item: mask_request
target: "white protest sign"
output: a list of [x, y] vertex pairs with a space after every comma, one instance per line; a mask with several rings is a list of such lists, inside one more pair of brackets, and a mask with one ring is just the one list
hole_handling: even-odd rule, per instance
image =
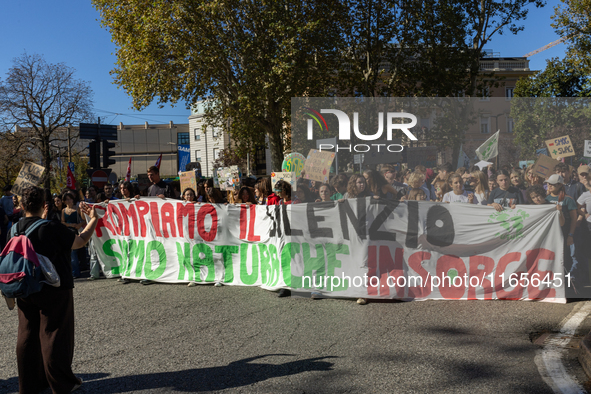
[[591, 157], [591, 140], [585, 140], [584, 151], [583, 156], [586, 157]]

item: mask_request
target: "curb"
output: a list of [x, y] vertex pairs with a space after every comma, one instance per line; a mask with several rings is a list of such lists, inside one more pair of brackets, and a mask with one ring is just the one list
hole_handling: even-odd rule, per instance
[[588, 377], [591, 377], [591, 331], [580, 341], [580, 348], [578, 356], [578, 359]]

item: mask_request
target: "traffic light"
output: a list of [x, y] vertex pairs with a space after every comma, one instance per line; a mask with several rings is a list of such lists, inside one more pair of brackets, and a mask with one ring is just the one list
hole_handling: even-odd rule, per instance
[[115, 147], [115, 143], [107, 140], [102, 140], [103, 158], [103, 168], [107, 168], [112, 165], [116, 163], [116, 161], [115, 160], [110, 158], [116, 154], [114, 150], [110, 150]]
[[100, 146], [98, 142], [99, 141], [91, 141], [88, 147], [89, 151], [89, 164], [90, 168], [95, 169], [99, 169], [100, 167]]

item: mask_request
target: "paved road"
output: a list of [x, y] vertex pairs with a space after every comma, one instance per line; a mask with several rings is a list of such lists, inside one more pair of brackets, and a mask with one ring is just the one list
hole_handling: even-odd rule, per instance
[[[530, 341], [542, 332], [559, 330], [560, 322], [580, 303], [558, 304], [500, 301], [475, 301], [377, 302], [361, 306], [350, 300], [312, 300], [305, 298], [277, 298], [276, 294], [258, 288], [169, 285], [143, 286], [137, 283], [122, 285], [114, 280], [77, 281], [75, 290], [76, 316], [76, 347], [74, 371], [85, 380], [83, 393], [116, 393], [127, 392], [152, 393], [217, 391], [231, 393], [415, 393], [436, 392], [473, 393], [509, 392], [514, 393], [544, 393], [550, 391], [539, 375], [534, 359], [538, 346]], [[0, 394], [18, 391], [15, 352], [17, 314], [0, 305]], [[591, 325], [588, 320], [584, 323], [587, 330]], [[576, 362], [566, 360], [576, 369]]]

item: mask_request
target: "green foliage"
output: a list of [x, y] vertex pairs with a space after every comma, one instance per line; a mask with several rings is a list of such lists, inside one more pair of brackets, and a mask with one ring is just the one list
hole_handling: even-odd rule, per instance
[[591, 53], [591, 0], [560, 0], [563, 4], [556, 7], [555, 12], [552, 18], [554, 22], [552, 25], [559, 36], [565, 38], [567, 46], [567, 53], [571, 63], [579, 72], [588, 74], [591, 70], [591, 58], [589, 54]]
[[[519, 80], [514, 91], [515, 97], [512, 102], [511, 115], [514, 120], [515, 141], [522, 147], [522, 158], [529, 159], [535, 158], [535, 150], [545, 147], [544, 141], [548, 139], [566, 135], [570, 136], [576, 152], [582, 153], [585, 139], [589, 139], [591, 135], [589, 127], [590, 121], [589, 100], [583, 98], [591, 96], [591, 86], [589, 76], [578, 70], [572, 59], [568, 57], [562, 60], [555, 58], [548, 60], [545, 69], [527, 78]], [[573, 99], [578, 96], [582, 99]]]
[[[87, 82], [75, 79], [74, 75], [75, 70], [62, 63], [56, 64], [47, 63], [41, 55], [29, 55], [25, 53], [13, 61], [13, 65], [8, 71], [6, 80], [0, 84], [0, 127], [5, 130], [14, 130], [15, 126], [21, 128], [26, 135], [27, 141], [26, 145], [33, 153], [41, 156], [41, 163], [46, 169], [43, 178], [43, 184], [45, 188], [50, 188], [50, 170], [52, 159], [50, 149], [51, 144], [63, 141], [61, 133], [67, 126], [90, 120], [92, 116], [92, 91]], [[5, 134], [5, 138], [14, 139], [12, 135]], [[35, 161], [38, 162], [38, 155]]]
[[[514, 34], [523, 29], [517, 23], [527, 17], [527, 7], [544, 5], [541, 0], [457, 1], [414, 0], [403, 2], [392, 0], [301, 0], [297, 1], [257, 0], [214, 0], [144, 1], [92, 0], [100, 14], [103, 26], [109, 30], [117, 47], [117, 66], [113, 71], [115, 82], [131, 94], [135, 107], [142, 108], [156, 100], [159, 104], [183, 102], [189, 107], [201, 99], [215, 99], [206, 112], [207, 124], [223, 126], [235, 143], [235, 152], [243, 155], [268, 139], [275, 170], [280, 166], [285, 149], [290, 143], [290, 102], [292, 97], [358, 96], [415, 97], [454, 96], [461, 92], [471, 96], [479, 87], [496, 82], [492, 75], [482, 77], [479, 64], [483, 48], [494, 35], [508, 31]], [[462, 130], [448, 142], [458, 149], [463, 137]]]

